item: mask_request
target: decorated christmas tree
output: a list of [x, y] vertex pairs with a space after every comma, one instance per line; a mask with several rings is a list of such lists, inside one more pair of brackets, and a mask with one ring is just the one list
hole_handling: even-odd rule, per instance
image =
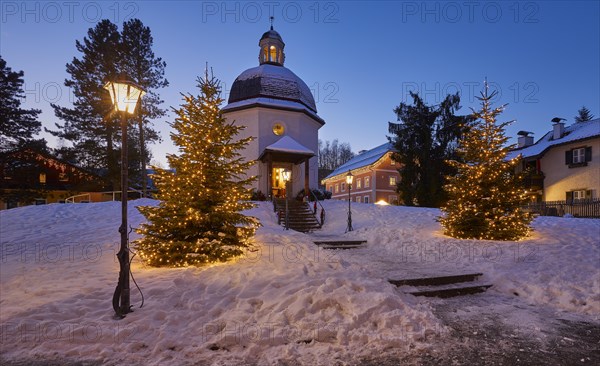
[[147, 264], [155, 266], [174, 266], [201, 265], [212, 262], [225, 261], [242, 253], [259, 224], [256, 218], [243, 215], [241, 211], [254, 207], [250, 201], [251, 191], [248, 186], [256, 177], [246, 177], [246, 172], [253, 162], [247, 162], [240, 153], [252, 138], [236, 139], [236, 135], [244, 128], [224, 119], [218, 106], [223, 102], [219, 81], [206, 73], [203, 79], [198, 79], [200, 96], [184, 95], [184, 104], [178, 109], [173, 109], [177, 116], [172, 126], [175, 131], [171, 135], [174, 144], [179, 147], [179, 153], [167, 157], [171, 170], [157, 169], [153, 177], [157, 192], [155, 196], [159, 201], [157, 206], [138, 207], [148, 221], [136, 231], [144, 236], [135, 243], [141, 257]]
[[530, 229], [531, 216], [520, 208], [526, 201], [521, 178], [515, 171], [515, 167], [519, 162], [519, 158], [507, 160], [507, 154], [511, 147], [506, 144], [508, 139], [505, 135], [505, 127], [512, 122], [496, 123], [497, 116], [502, 113], [505, 106], [491, 109], [491, 101], [497, 93], [488, 94], [487, 82], [481, 97], [482, 107], [480, 111], [474, 111], [473, 116], [476, 120], [459, 142], [459, 154], [463, 161], [450, 161], [449, 163], [458, 169], [457, 174], [449, 178], [446, 188], [450, 199], [442, 209], [444, 215], [440, 219], [446, 234], [453, 237], [494, 240], [516, 240], [527, 235]]

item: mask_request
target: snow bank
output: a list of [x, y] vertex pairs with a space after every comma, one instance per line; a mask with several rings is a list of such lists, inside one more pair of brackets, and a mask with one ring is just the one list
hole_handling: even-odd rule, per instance
[[[32, 206], [0, 212], [2, 239], [1, 297], [2, 353], [7, 359], [27, 356], [42, 359], [99, 360], [111, 364], [192, 364], [205, 362], [278, 364], [282, 361], [295, 361], [305, 364], [330, 364], [337, 360], [352, 360], [359, 356], [420, 346], [429, 335], [443, 330], [427, 305], [397, 291], [382, 278], [368, 276], [363, 268], [340, 258], [335, 252], [319, 250], [305, 234], [284, 231], [277, 225], [270, 204], [262, 203], [249, 213], [260, 218], [264, 226], [257, 231], [255, 248], [235, 262], [202, 268], [170, 269], [146, 267], [134, 259], [132, 270], [145, 295], [145, 305], [122, 320], [114, 320], [110, 302], [117, 278], [118, 266], [115, 255], [118, 250], [119, 202], [91, 204]], [[136, 227], [143, 219], [134, 206], [155, 203], [149, 199], [130, 202], [130, 223]], [[132, 289], [132, 304], [140, 304], [139, 294]]]

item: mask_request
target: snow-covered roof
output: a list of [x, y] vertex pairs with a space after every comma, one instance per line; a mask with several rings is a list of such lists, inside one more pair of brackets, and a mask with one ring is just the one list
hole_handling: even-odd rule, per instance
[[507, 154], [507, 159], [512, 159], [516, 157], [520, 154], [525, 158], [538, 156], [543, 154], [553, 146], [560, 145], [594, 137], [600, 137], [600, 118], [599, 118], [585, 122], [578, 122], [566, 127], [565, 128], [563, 137], [558, 139], [553, 139], [553, 129], [547, 133], [539, 140], [535, 144], [513, 150]]
[[256, 67], [246, 70], [239, 75], [232, 85], [229, 97], [229, 104], [245, 100], [262, 97], [271, 98], [277, 101], [294, 101], [302, 104], [313, 112], [317, 112], [315, 101], [310, 89], [304, 81], [284, 66], [267, 64], [263, 64]]
[[317, 121], [322, 125], [325, 123], [315, 112], [308, 108], [303, 104], [295, 101], [278, 99], [263, 97], [256, 97], [258, 98], [253, 98], [230, 103], [221, 109], [224, 112], [252, 106], [260, 106], [291, 110], [299, 111], [305, 113]]
[[324, 179], [328, 179], [333, 177], [347, 172], [353, 170], [368, 166], [374, 163], [384, 156], [388, 152], [393, 151], [393, 145], [389, 142], [378, 146], [372, 149], [357, 155], [344, 164], [337, 168]]
[[298, 154], [314, 156], [316, 154], [311, 150], [301, 144], [290, 136], [284, 136], [274, 143], [266, 147], [264, 151], [278, 152]]

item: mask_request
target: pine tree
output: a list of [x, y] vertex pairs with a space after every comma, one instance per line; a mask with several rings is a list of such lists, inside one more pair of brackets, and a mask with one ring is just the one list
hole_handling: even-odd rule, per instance
[[575, 116], [575, 122], [584, 122], [592, 120], [594, 116], [588, 108], [584, 106], [583, 106], [578, 110], [578, 114], [579, 115]]
[[[109, 95], [103, 87], [108, 80], [115, 80], [123, 73], [145, 89], [148, 94], [142, 100], [142, 113], [138, 115], [138, 128], [133, 123], [128, 126], [128, 144], [129, 176], [134, 183], [144, 181], [141, 177], [142, 160], [150, 159], [147, 144], [159, 140], [158, 132], [151, 128], [149, 119], [161, 117], [165, 113], [158, 105], [163, 102], [153, 90], [167, 85], [163, 78], [165, 63], [152, 52], [152, 39], [149, 28], [144, 27], [140, 20], [134, 19], [124, 23], [122, 33], [110, 20], [103, 20], [88, 30], [87, 35], [82, 41], [76, 40], [76, 49], [81, 54], [66, 65], [69, 79], [65, 80], [65, 85], [71, 89], [75, 99], [71, 108], [52, 104], [56, 114], [64, 123], [56, 124], [57, 130], [45, 130], [53, 135], [71, 143], [56, 150], [56, 153], [60, 158], [105, 175], [113, 184], [113, 189], [118, 189], [120, 176], [120, 118], [114, 111]], [[141, 148], [141, 140], [145, 149]]]
[[34, 140], [33, 136], [41, 131], [41, 122], [37, 120], [38, 115], [42, 111], [35, 109], [22, 109], [21, 103], [24, 96], [23, 85], [24, 81], [23, 77], [24, 75], [23, 71], [15, 72], [9, 67], [4, 59], [0, 55], [0, 138], [1, 136], [0, 148], [6, 150], [20, 147], [36, 145], [36, 149], [45, 149], [45, 140]]
[[400, 163], [400, 179], [396, 187], [404, 205], [411, 206], [416, 205], [428, 207], [438, 207], [445, 202], [447, 198], [443, 188], [445, 177], [453, 172], [452, 168], [444, 163], [446, 159], [454, 158], [456, 145], [470, 117], [454, 115], [460, 108], [460, 98], [458, 94], [448, 95], [440, 105], [434, 106], [427, 105], [418, 94], [410, 92], [414, 104], [401, 103], [394, 111], [401, 123], [389, 123], [389, 132], [394, 135], [387, 138], [393, 144], [395, 151], [392, 157], [395, 161]]
[[458, 173], [450, 178], [446, 187], [450, 199], [442, 209], [445, 215], [439, 219], [447, 235], [457, 238], [496, 240], [516, 240], [528, 235], [531, 216], [519, 207], [526, 202], [525, 192], [519, 176], [515, 172], [515, 167], [519, 162], [519, 158], [505, 160], [510, 147], [505, 145], [508, 139], [505, 135], [505, 127], [512, 122], [496, 124], [496, 117], [503, 112], [505, 105], [491, 110], [491, 101], [497, 92], [489, 94], [487, 82], [480, 98], [483, 108], [472, 115], [477, 119], [460, 141], [458, 151], [464, 162], [450, 161], [451, 165], [457, 168]]
[[227, 260], [242, 253], [242, 249], [247, 246], [259, 223], [257, 219], [243, 215], [241, 211], [254, 207], [250, 201], [251, 191], [247, 186], [256, 179], [244, 175], [253, 162], [247, 162], [240, 153], [252, 138], [236, 139], [236, 135], [244, 128], [227, 122], [222, 115], [219, 106], [223, 101], [219, 81], [207, 73], [203, 79], [198, 79], [200, 96], [184, 95], [184, 104], [178, 109], [173, 109], [177, 117], [171, 125], [175, 131], [170, 135], [175, 145], [179, 147], [179, 155], [168, 155], [169, 166], [175, 171], [158, 169], [153, 178], [158, 192], [155, 197], [160, 201], [158, 206], [148, 206], [139, 208], [148, 221], [137, 230], [143, 237], [136, 242], [141, 258], [150, 266], [173, 266], [202, 265], [208, 263]]
[[457, 167], [458, 173], [450, 178], [446, 186], [450, 199], [442, 209], [445, 215], [439, 219], [447, 234], [456, 238], [498, 240], [516, 240], [528, 235], [531, 216], [521, 210], [521, 206], [526, 200], [520, 178], [515, 172], [515, 167], [519, 162], [519, 158], [505, 160], [511, 146], [506, 146], [507, 138], [503, 129], [512, 122], [496, 123], [496, 117], [503, 112], [505, 105], [491, 110], [491, 101], [497, 93], [493, 91], [489, 96], [487, 82], [480, 98], [482, 105], [481, 111], [472, 111], [477, 121], [471, 124], [470, 128], [460, 141], [458, 152], [464, 162], [450, 161], [450, 165]]

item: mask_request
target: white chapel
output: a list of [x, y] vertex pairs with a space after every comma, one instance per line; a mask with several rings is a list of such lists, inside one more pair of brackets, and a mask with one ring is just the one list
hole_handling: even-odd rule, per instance
[[222, 110], [224, 117], [238, 125], [243, 125], [247, 128], [240, 133], [240, 138], [251, 136], [255, 138], [243, 153], [247, 159], [257, 161], [248, 174], [259, 176], [253, 187], [270, 197], [281, 197], [286, 193], [282, 175], [284, 170], [291, 171], [290, 195], [294, 196], [303, 189], [316, 188], [318, 184], [318, 130], [326, 123], [318, 116], [315, 101], [309, 88], [304, 81], [284, 66], [285, 55], [284, 50], [285, 44], [279, 33], [271, 26], [270, 30], [263, 34], [259, 42], [259, 66], [244, 71], [235, 80], [231, 87], [228, 103]]

